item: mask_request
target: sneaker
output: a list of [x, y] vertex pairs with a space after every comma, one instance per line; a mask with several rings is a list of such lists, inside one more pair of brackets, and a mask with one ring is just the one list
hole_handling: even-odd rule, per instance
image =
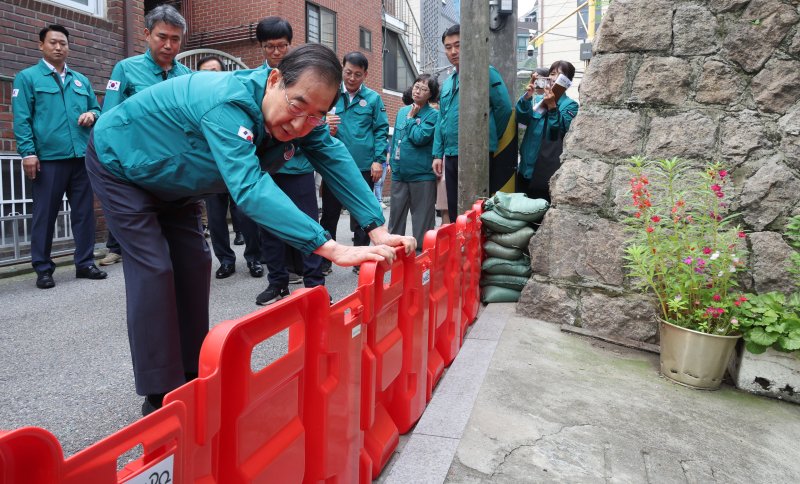
[[387, 209], [388, 207], [388, 205], [384, 202], [380, 202], [381, 208], [383, 209]]
[[322, 263], [321, 268], [321, 273], [323, 276], [327, 276], [331, 274], [332, 272], [332, 264], [328, 261], [327, 260]]
[[243, 245], [245, 244], [245, 240], [242, 233], [240, 232], [236, 232], [235, 234], [234, 241], [234, 245]]
[[289, 271], [288, 275], [289, 279], [288, 280], [289, 284], [298, 284], [303, 283], [303, 277], [295, 273]]
[[121, 254], [116, 253], [112, 252], [108, 252], [104, 258], [99, 261], [99, 265], [104, 266], [112, 265], [123, 260]]
[[256, 303], [258, 305], [266, 306], [278, 301], [283, 298], [289, 296], [288, 288], [284, 287], [282, 288], [278, 288], [275, 286], [270, 285], [268, 288], [257, 296]]

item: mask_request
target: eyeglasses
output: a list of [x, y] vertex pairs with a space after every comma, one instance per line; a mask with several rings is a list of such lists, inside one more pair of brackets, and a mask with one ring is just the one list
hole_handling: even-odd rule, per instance
[[315, 127], [321, 126], [326, 123], [326, 116], [320, 117], [311, 115], [307, 113], [301, 108], [288, 99], [288, 95], [286, 92], [286, 85], [282, 86], [284, 94], [285, 99], [288, 105], [288, 110], [290, 114], [296, 117], [306, 117], [306, 123], [307, 123]]
[[428, 92], [431, 90], [430, 89], [421, 85], [414, 85], [412, 88], [412, 90], [418, 91], [422, 93]]
[[290, 45], [287, 43], [275, 44], [271, 44], [267, 43], [268, 44], [262, 44], [262, 46], [265, 50], [270, 51], [286, 51]]
[[364, 73], [362, 72], [352, 71], [348, 69], [347, 69], [343, 71], [343, 73], [344, 77], [348, 78], [352, 78], [356, 80], [360, 80], [364, 77]]

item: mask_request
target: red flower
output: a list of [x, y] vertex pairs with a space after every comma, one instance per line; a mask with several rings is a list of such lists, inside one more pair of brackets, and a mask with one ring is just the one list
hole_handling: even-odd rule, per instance
[[738, 237], [741, 238], [745, 238], [746, 236], [745, 232], [741, 231], [738, 233]]
[[640, 212], [636, 212], [634, 215], [635, 218], [639, 218], [641, 217], [641, 213]]
[[660, 217], [656, 215], [657, 216], [652, 216], [651, 219], [652, 222], [657, 223], [661, 221]]
[[646, 232], [651, 233], [655, 230], [654, 229], [652, 226], [648, 226], [646, 229]]
[[727, 176], [728, 174], [727, 170], [723, 170], [725, 169], [719, 171], [719, 173], [720, 177], [723, 178]]
[[721, 300], [721, 296], [718, 294], [714, 294], [712, 298], [715, 301], [719, 301]]
[[734, 305], [738, 307], [741, 306], [741, 301], [737, 300], [735, 302], [734, 300]]
[[722, 187], [720, 185], [716, 184], [712, 185], [711, 185], [710, 189], [715, 192], [717, 192], [721, 191]]
[[712, 252], [711, 248], [707, 247], [704, 247], [703, 249], [703, 253], [707, 255], [711, 254]]

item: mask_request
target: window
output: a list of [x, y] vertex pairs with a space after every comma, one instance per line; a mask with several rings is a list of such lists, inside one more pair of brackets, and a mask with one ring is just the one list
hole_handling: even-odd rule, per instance
[[306, 41], [310, 43], [320, 43], [330, 48], [335, 52], [336, 50], [336, 13], [314, 4], [306, 3], [306, 18], [307, 32]]
[[359, 39], [360, 39], [359, 43], [361, 48], [368, 51], [372, 51], [372, 35], [370, 31], [360, 26], [359, 33]]
[[[579, 39], [588, 39], [587, 27], [589, 22], [589, 6], [587, 5], [580, 9], [578, 14], [577, 31], [576, 37]], [[602, 2], [597, 2], [595, 6], [595, 32], [598, 30], [602, 17]], [[578, 0], [578, 7], [580, 7], [585, 1]]]
[[77, 10], [98, 16], [103, 16], [105, 13], [105, 0], [50, 0], [50, 2], [72, 9]]
[[409, 59], [406, 51], [398, 34], [390, 30], [384, 30], [385, 40], [385, 46], [383, 68], [384, 88], [397, 91], [402, 93], [408, 86], [412, 85], [415, 78], [415, 72]]

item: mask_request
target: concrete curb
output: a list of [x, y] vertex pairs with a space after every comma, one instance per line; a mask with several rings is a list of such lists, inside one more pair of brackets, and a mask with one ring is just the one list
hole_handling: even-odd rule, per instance
[[414, 483], [439, 484], [444, 482], [455, 455], [506, 322], [507, 318], [503, 316], [514, 303], [488, 305], [480, 314], [477, 321], [467, 334], [460, 352], [437, 386], [432, 399], [398, 456], [383, 482], [387, 484], [401, 484]]

